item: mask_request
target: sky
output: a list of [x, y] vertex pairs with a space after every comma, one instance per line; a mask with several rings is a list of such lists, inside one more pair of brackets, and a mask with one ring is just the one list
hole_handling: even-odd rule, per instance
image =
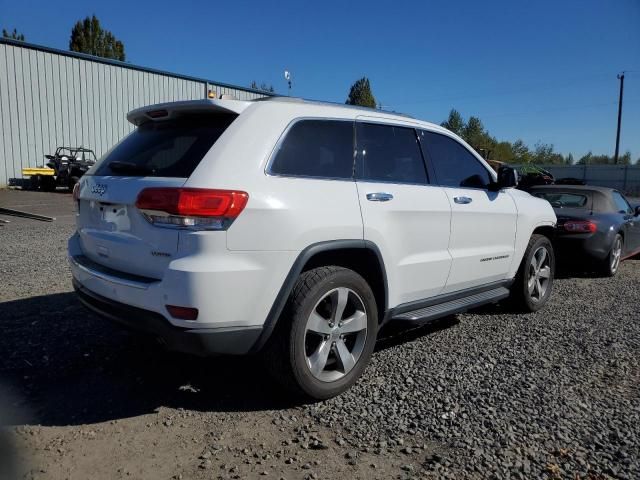
[[370, 79], [374, 95], [385, 108], [436, 123], [444, 121], [453, 107], [465, 117], [478, 116], [489, 132], [499, 140], [521, 139], [531, 147], [538, 142], [552, 144], [561, 154], [573, 153], [575, 160], [586, 153], [614, 155], [619, 85], [617, 74], [626, 69], [620, 152], [630, 151], [634, 161], [640, 157], [640, 0], [538, 0], [534, 2], [511, 0], [333, 1], [234, 1], [218, 2], [148, 0], [99, 2], [88, 0], [0, 0], [0, 27], [20, 30], [29, 42], [67, 50], [71, 28], [77, 20], [96, 13], [103, 26], [124, 42], [129, 63], [245, 86], [253, 80], [273, 85], [278, 93], [286, 94], [285, 68], [293, 73], [292, 95], [344, 103], [351, 83], [364, 75]]

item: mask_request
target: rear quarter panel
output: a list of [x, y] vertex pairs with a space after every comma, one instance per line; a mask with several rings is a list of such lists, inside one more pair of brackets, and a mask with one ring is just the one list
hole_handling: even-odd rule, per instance
[[235, 251], [300, 251], [313, 243], [337, 239], [363, 239], [362, 221], [355, 182], [268, 175], [266, 171], [267, 164], [281, 136], [291, 122], [298, 118], [340, 118], [353, 119], [355, 115], [339, 110], [294, 103], [288, 105], [280, 103], [276, 105], [263, 102], [251, 106], [234, 122], [206, 156], [186, 183], [185, 187], [236, 189], [248, 192], [249, 200], [246, 207], [227, 232], [227, 249]]

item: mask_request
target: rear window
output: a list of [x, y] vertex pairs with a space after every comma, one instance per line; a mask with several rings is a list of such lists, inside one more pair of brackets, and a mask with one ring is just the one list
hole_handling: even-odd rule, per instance
[[548, 201], [554, 208], [587, 208], [588, 197], [585, 195], [571, 193], [553, 192], [545, 192], [543, 193], [537, 193], [534, 195]]
[[207, 115], [203, 116], [184, 117], [174, 120], [149, 122], [142, 125], [118, 144], [99, 161], [93, 174], [101, 176], [145, 176], [186, 178], [190, 176], [208, 151], [238, 115]]

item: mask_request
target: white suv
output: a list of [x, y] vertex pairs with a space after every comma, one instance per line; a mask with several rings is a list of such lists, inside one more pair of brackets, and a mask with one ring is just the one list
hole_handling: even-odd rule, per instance
[[104, 316], [159, 338], [170, 348], [200, 355], [265, 353], [277, 377], [299, 393], [319, 400], [341, 393], [356, 381], [369, 362], [380, 327], [394, 320], [416, 324], [510, 297], [523, 311], [539, 310], [551, 294], [555, 264], [550, 238], [557, 218], [548, 202], [515, 189], [515, 172], [505, 166], [498, 175], [462, 140], [440, 126], [381, 111], [286, 98], [257, 101], [209, 100], [170, 103], [134, 110], [127, 117], [138, 128], [118, 144], [83, 177], [74, 193], [78, 204], [77, 229], [68, 246], [75, 288], [85, 305]]

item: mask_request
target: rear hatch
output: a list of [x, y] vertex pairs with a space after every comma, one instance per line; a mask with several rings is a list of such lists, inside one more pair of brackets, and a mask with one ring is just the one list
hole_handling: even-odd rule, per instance
[[139, 127], [118, 144], [97, 163], [81, 180], [78, 195], [78, 231], [83, 254], [91, 260], [110, 269], [159, 280], [178, 249], [179, 229], [154, 227], [136, 206], [136, 200], [143, 189], [150, 187], [181, 187], [210, 149], [240, 113], [208, 101], [199, 101], [160, 105], [131, 112], [127, 118]]

